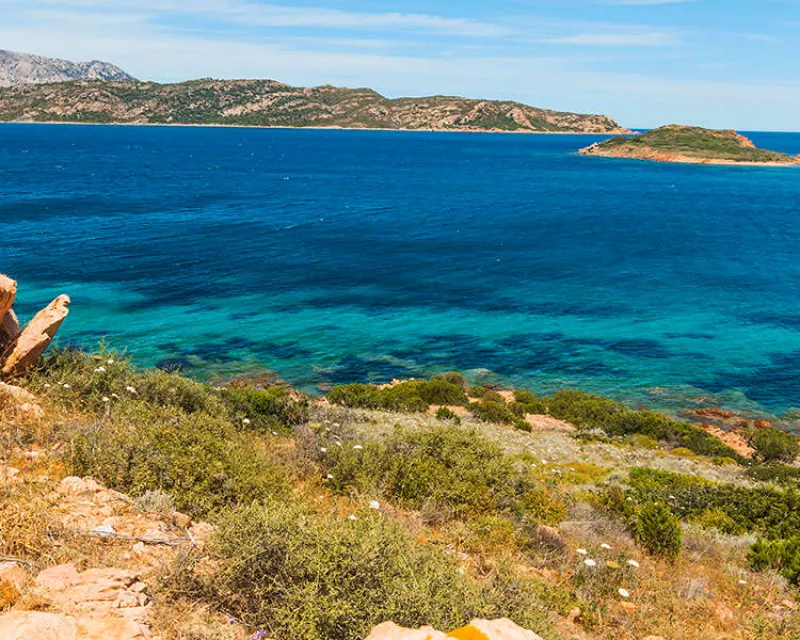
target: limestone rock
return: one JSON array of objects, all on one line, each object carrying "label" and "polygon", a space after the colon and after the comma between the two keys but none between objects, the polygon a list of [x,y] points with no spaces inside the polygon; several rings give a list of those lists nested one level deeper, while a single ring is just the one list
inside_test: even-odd
[{"label": "limestone rock", "polygon": [[0,638],[7,640],[78,640],[78,627],[77,622],[74,618],[58,614],[41,612],[13,611],[4,615],[0,615]]},{"label": "limestone rock", "polygon": [[370,634],[366,640],[446,640],[447,636],[442,633],[437,631],[430,627],[424,627],[420,629],[414,630],[403,628],[391,622],[387,622],[375,628]]},{"label": "limestone rock", "polygon": [[17,563],[12,561],[0,563],[0,583],[4,582],[10,584],[20,592],[28,580],[28,573]]},{"label": "limestone rock", "polygon": [[90,616],[78,618],[64,614],[24,611],[14,611],[0,616],[0,637],[4,640],[148,640],[152,637],[148,630],[137,623],[118,617],[94,617]]},{"label": "limestone rock", "polygon": [[57,298],[35,316],[21,333],[2,370],[3,375],[18,375],[36,363],[52,341],[63,321],[69,313],[70,297],[63,294]]},{"label": "limestone rock", "polygon": [[502,619],[494,621],[475,620],[465,627],[446,634],[427,627],[415,630],[403,628],[389,621],[375,628],[366,640],[446,640],[450,638],[484,638],[488,640],[542,640],[542,638],[534,633],[523,629],[508,619]]},{"label": "limestone rock", "polygon": [[38,404],[34,395],[19,387],[0,382],[0,412],[4,411],[14,414],[19,414],[25,417],[36,418],[40,418],[44,416],[44,411]]}]

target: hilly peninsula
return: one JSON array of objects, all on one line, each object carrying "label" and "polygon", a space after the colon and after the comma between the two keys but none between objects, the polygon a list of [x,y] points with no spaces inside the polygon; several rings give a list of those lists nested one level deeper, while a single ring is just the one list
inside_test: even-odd
[{"label": "hilly peninsula", "polygon": [[590,146],[579,151],[583,155],[680,163],[742,165],[787,165],[800,164],[800,159],[785,154],[756,148],[752,141],[732,130],[713,130],[696,127],[669,125],[632,137],[619,136]]},{"label": "hilly peninsula", "polygon": [[308,88],[291,86],[272,80],[221,80],[205,79],[173,84],[126,81],[79,81],[38,85],[26,83],[0,89],[0,121],[15,122],[218,125],[272,127],[313,127],[359,129],[478,131],[621,134],[628,132],[608,116],[563,112],[538,108],[511,101],[496,101],[443,96],[390,99],[370,89],[353,89],[324,86]]}]

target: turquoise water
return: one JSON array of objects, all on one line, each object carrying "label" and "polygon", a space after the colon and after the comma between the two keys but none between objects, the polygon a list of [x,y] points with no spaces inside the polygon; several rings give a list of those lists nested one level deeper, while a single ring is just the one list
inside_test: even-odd
[{"label": "turquoise water", "polygon": [[[60,341],[92,347],[101,341],[129,351],[139,365],[178,368],[204,379],[270,370],[309,392],[341,382],[386,380],[452,369],[469,371],[477,378],[529,386],[543,392],[573,386],[628,400],[667,406],[704,400],[783,413],[800,403],[800,169],[666,165],[582,157],[573,153],[597,137],[136,127],[0,125],[0,268],[20,281],[19,311],[27,316],[62,291],[73,297],[72,314],[60,333]],[[800,134],[751,134],[758,145],[800,154]]]}]

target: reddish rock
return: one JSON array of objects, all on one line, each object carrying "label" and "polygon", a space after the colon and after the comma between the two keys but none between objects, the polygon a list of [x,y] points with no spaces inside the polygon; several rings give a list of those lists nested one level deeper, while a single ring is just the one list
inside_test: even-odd
[{"label": "reddish rock", "polygon": [[70,297],[63,294],[57,298],[31,320],[22,332],[17,340],[2,369],[2,375],[18,375],[36,363],[52,341],[63,321],[69,313]]},{"label": "reddish rock", "polygon": [[4,317],[0,317],[0,358],[1,360],[5,353],[10,351],[18,338],[20,334],[20,327],[18,319],[14,311],[9,310]]},{"label": "reddish rock", "polygon": [[541,637],[530,631],[524,629],[507,619],[494,620],[496,621],[474,620],[467,626],[446,634],[429,627],[424,627],[416,630],[403,628],[391,622],[385,623],[375,628],[366,640],[446,640],[450,638],[482,638],[486,640],[542,640]]},{"label": "reddish rock", "polygon": [[11,309],[14,303],[17,290],[17,282],[5,275],[0,273],[0,319],[2,319]]}]

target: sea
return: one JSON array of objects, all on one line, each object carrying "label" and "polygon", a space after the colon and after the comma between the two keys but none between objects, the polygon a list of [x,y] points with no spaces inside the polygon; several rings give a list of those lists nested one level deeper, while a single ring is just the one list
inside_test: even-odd
[{"label": "sea", "polygon": [[[94,351],[101,345],[126,353],[137,366],[173,369],[206,381],[273,374],[305,391],[318,394],[339,383],[384,382],[459,369],[475,382],[530,388],[542,394],[565,388],[583,389],[631,403],[673,411],[692,406],[715,406],[800,419],[800,168],[678,165],[579,156],[575,152],[601,136],[218,128],[0,124],[0,270],[19,281],[17,312],[26,319],[61,292],[72,296],[71,312],[56,341]],[[800,155],[800,133],[747,133],[758,146]]]}]

